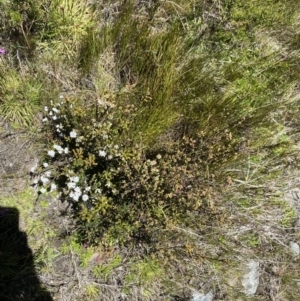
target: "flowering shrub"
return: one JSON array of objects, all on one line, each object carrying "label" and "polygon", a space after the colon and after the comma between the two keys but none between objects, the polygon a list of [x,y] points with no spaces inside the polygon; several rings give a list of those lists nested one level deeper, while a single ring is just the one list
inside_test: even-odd
[{"label": "flowering shrub", "polygon": [[[144,150],[130,141],[121,139],[120,133],[128,128],[128,122],[120,118],[122,109],[109,102],[105,102],[98,99],[93,104],[83,100],[62,98],[56,103],[44,108],[43,122],[45,129],[50,135],[51,146],[45,151],[44,161],[40,165],[37,183],[39,187],[39,192],[43,193],[55,190],[59,191],[61,199],[70,203],[82,238],[91,242],[95,242],[105,235],[123,242],[129,238],[150,239],[151,232],[159,226],[165,225],[169,219],[175,221],[179,219],[190,210],[198,210],[202,203],[199,191],[201,191],[199,165],[201,161],[198,156],[189,157],[192,153],[180,150],[180,145],[177,151],[162,154],[156,150]],[[183,139],[183,144],[193,148],[193,140]]]}]

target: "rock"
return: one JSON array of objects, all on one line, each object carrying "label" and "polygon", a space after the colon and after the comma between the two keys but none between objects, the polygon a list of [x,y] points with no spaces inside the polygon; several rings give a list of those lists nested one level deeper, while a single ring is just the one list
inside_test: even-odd
[{"label": "rock", "polygon": [[299,256],[300,252],[300,247],[298,243],[290,241],[289,244],[290,250],[292,254],[294,257]]},{"label": "rock", "polygon": [[205,295],[201,293],[193,293],[193,297],[192,297],[191,301],[213,301],[213,295],[210,291],[209,293]]},{"label": "rock", "polygon": [[252,260],[247,264],[248,268],[248,273],[244,275],[242,282],[243,288],[244,286],[244,293],[248,296],[254,296],[255,293],[259,284],[259,262],[257,261]]}]

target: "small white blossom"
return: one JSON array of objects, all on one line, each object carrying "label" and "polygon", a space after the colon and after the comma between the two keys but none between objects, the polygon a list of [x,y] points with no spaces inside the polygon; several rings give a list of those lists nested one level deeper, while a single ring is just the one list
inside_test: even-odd
[{"label": "small white blossom", "polygon": [[51,186],[51,191],[57,190],[55,189],[57,188],[56,184],[52,183]]},{"label": "small white blossom", "polygon": [[89,186],[84,189],[86,191],[90,191],[91,189],[91,187]]},{"label": "small white blossom", "polygon": [[41,192],[39,193],[43,193],[42,194],[46,192],[46,189],[45,188],[41,188],[39,191]]},{"label": "small white blossom", "polygon": [[73,182],[69,182],[68,184],[67,182],[67,185],[69,189],[77,187],[75,186],[77,185]]},{"label": "small white blossom", "polygon": [[55,114],[52,118],[53,120],[57,120],[57,116]]},{"label": "small white blossom", "polygon": [[31,173],[34,173],[36,168],[34,167],[33,166],[30,170]]},{"label": "small white blossom", "polygon": [[73,200],[78,201],[80,196],[72,191],[71,191],[69,195]]},{"label": "small white blossom", "polygon": [[55,156],[55,152],[53,150],[49,150],[51,151],[48,151],[48,155],[51,157],[54,157]]},{"label": "small white blossom", "polygon": [[82,197],[83,202],[84,201],[87,201],[89,199],[88,195],[84,194]]},{"label": "small white blossom", "polygon": [[108,158],[110,160],[114,157],[111,155],[109,155]]},{"label": "small white blossom", "polygon": [[41,180],[43,184],[45,184],[49,183],[49,179],[43,176],[41,176],[40,180]]},{"label": "small white blossom", "polygon": [[74,194],[73,196],[73,200],[78,201],[80,196],[78,194]]},{"label": "small white blossom", "polygon": [[114,147],[116,150],[120,148],[118,147],[120,146],[116,145]]},{"label": "small white blossom", "polygon": [[48,118],[46,117],[42,119],[43,122],[47,122],[48,120]]},{"label": "small white blossom", "polygon": [[52,110],[51,112],[50,110],[49,115],[52,116],[53,114]]},{"label": "small white blossom", "polygon": [[159,153],[156,157],[159,161],[162,157]]},{"label": "small white blossom", "polygon": [[62,95],[60,95],[59,98],[62,99],[65,97]]},{"label": "small white blossom", "polygon": [[48,112],[46,111],[48,111],[48,107],[46,105],[44,108],[44,111]]},{"label": "small white blossom", "polygon": [[62,147],[58,145],[54,145],[53,148],[57,150],[59,154],[62,154],[63,152],[64,151]]},{"label": "small white blossom", "polygon": [[[82,195],[80,194],[82,194],[80,190],[79,191],[75,191],[71,191],[69,195],[73,200],[78,201],[80,196]],[[79,187],[77,187],[74,189],[77,190],[75,189]]]},{"label": "small white blossom", "polygon": [[44,164],[43,162],[43,165],[45,168],[49,166],[49,164],[45,162]]},{"label": "small white blossom", "polygon": [[59,147],[57,150],[59,154],[62,154],[64,150],[63,149],[62,147]]},{"label": "small white blossom", "polygon": [[51,109],[56,113],[60,112],[59,111],[58,109],[54,108]]},{"label": "small white blossom", "polygon": [[79,177],[77,176],[73,177],[70,177],[70,181],[71,181],[75,183],[77,183],[79,181]]},{"label": "small white blossom", "polygon": [[106,156],[106,152],[104,150],[100,150],[99,152],[99,156],[104,157]]},{"label": "small white blossom", "polygon": [[70,133],[70,137],[72,138],[76,138],[77,135],[75,131],[73,129]]},{"label": "small white blossom", "polygon": [[81,195],[82,193],[80,187],[75,187],[74,191],[78,194]]},{"label": "small white blossom", "polygon": [[51,176],[51,171],[49,170],[50,171],[46,171],[45,174],[48,178],[49,177]]},{"label": "small white blossom", "polygon": [[67,147],[64,149],[64,153],[67,154],[69,153],[69,149]]},{"label": "small white blossom", "polygon": [[104,134],[103,136],[102,134],[102,138],[105,140],[108,139],[108,135]]}]

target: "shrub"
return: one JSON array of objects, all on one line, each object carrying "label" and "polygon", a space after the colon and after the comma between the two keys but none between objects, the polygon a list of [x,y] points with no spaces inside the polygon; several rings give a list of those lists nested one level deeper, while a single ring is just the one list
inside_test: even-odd
[{"label": "shrub", "polygon": [[[120,140],[120,134],[126,130],[129,122],[123,120],[121,112],[124,108],[116,106],[111,102],[98,99],[94,101],[80,98],[73,99],[63,98],[57,103],[45,108],[45,116],[43,121],[50,136],[51,147],[46,151],[44,161],[41,165],[37,183],[40,187],[40,193],[57,189],[60,193],[60,197],[71,204],[81,238],[91,243],[97,242],[104,235],[124,243],[133,239],[150,240],[155,229],[162,229],[170,219],[175,223],[183,220],[188,211],[200,211],[202,203],[201,195],[205,195],[201,177],[201,158],[193,154],[199,146],[195,140],[184,138],[174,151],[164,151],[145,149],[131,141]],[[134,110],[130,107],[126,110]]]}]

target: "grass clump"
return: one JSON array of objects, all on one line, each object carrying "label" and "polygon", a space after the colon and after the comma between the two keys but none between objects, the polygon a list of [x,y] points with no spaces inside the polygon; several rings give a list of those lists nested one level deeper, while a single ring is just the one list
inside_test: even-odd
[{"label": "grass clump", "polygon": [[0,104],[0,112],[4,119],[6,121],[11,123],[17,127],[25,126],[26,127],[32,126],[34,122],[34,117],[37,113],[40,107],[41,99],[41,90],[42,86],[38,79],[33,78],[27,74],[20,74],[12,69],[8,69],[10,64],[1,63],[2,71],[0,77],[1,86],[0,95],[1,99]]}]

